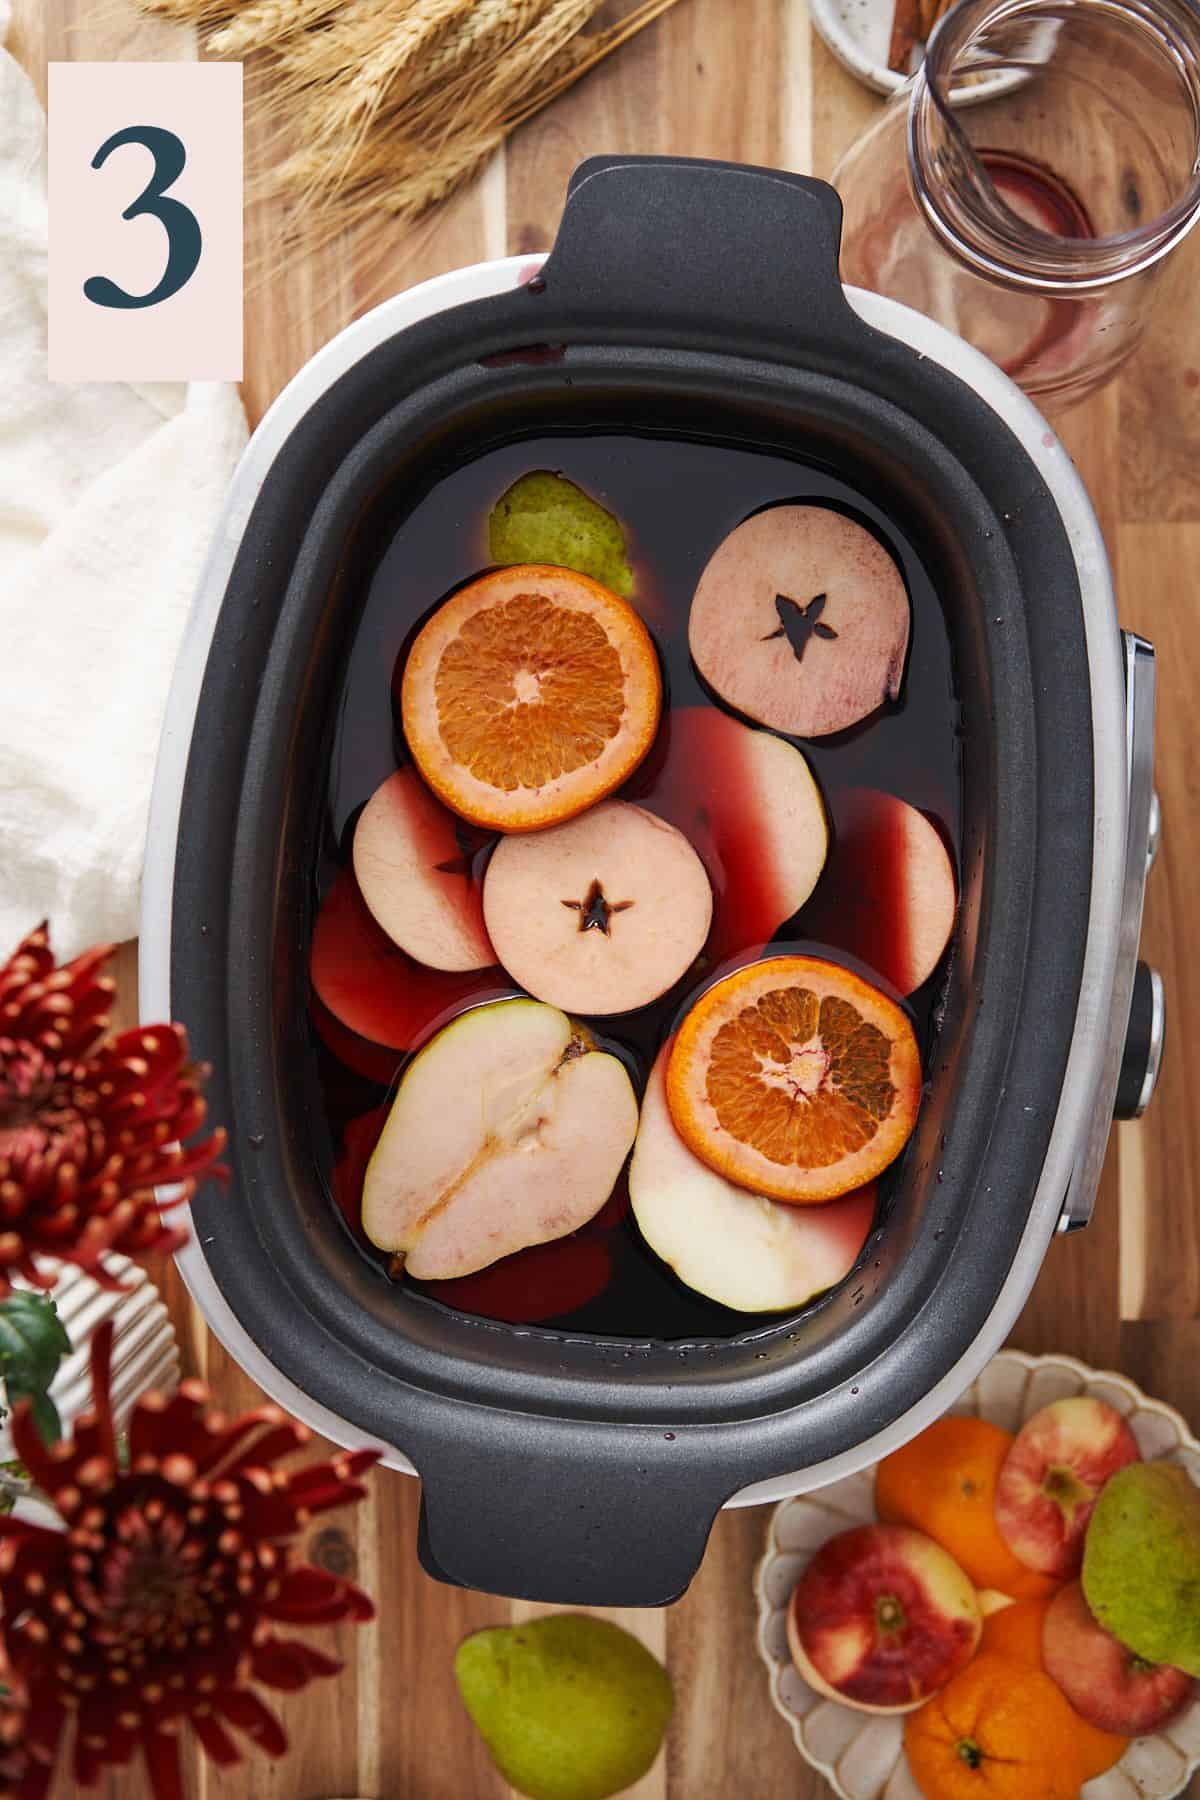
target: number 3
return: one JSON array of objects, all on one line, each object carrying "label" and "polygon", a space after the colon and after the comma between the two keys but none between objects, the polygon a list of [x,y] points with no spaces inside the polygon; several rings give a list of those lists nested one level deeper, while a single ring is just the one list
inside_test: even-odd
[{"label": "number 3", "polygon": [[177,135],[165,129],[149,126],[130,126],[111,135],[95,154],[91,167],[99,170],[113,150],[133,142],[149,149],[156,163],[149,183],[120,216],[127,221],[146,213],[158,218],[168,237],[167,263],[159,283],[145,295],[131,295],[105,276],[91,276],[84,284],[84,296],[98,305],[114,308],[145,308],[169,299],[185,285],[197,268],[202,248],[202,236],[199,224],[192,210],[165,192],[185,169],[186,149]]}]

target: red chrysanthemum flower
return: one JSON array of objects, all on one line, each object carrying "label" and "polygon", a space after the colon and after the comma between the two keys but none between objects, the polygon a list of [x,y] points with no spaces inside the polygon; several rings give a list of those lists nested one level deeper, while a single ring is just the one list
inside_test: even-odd
[{"label": "red chrysanthemum flower", "polygon": [[99,1261],[107,1250],[137,1255],[177,1248],[187,1233],[165,1226],[155,1194],[156,1185],[180,1184],[172,1206],[189,1201],[203,1175],[225,1173],[217,1164],[226,1137],[220,1130],[189,1146],[182,1142],[203,1126],[206,1110],[202,1090],[209,1070],[190,1062],[186,1033],[176,1025],[145,1026],[107,1038],[115,983],[103,973],[114,947],[100,946],[57,969],[44,927],[30,934],[0,971],[0,1299],[10,1293],[13,1274],[45,1287],[54,1278],[40,1276],[32,1259],[37,1252],[77,1264],[106,1285],[115,1285]]},{"label": "red chrysanthemum flower", "polygon": [[15,1678],[0,1654],[0,1795],[16,1794],[28,1770],[29,1760],[24,1748],[26,1724],[25,1710],[22,1698],[15,1688]]},{"label": "red chrysanthemum flower", "polygon": [[170,1399],[151,1393],[136,1403],[128,1427],[128,1467],[118,1464],[109,1392],[110,1324],[93,1341],[94,1413],[76,1422],[73,1438],[47,1451],[23,1402],[13,1413],[14,1444],[36,1483],[63,1515],[65,1531],[45,1529],[10,1517],[0,1519],[0,1603],[8,1659],[25,1708],[23,1743],[29,1765],[15,1785],[0,1788],[5,1800],[36,1800],[46,1794],[61,1739],[74,1719],[73,1776],[79,1787],[91,1786],[109,1765],[126,1765],[140,1748],[155,1800],[183,1800],[179,1732],[186,1721],[211,1759],[222,1766],[241,1760],[230,1726],[271,1756],[287,1749],[283,1729],[251,1684],[292,1692],[343,1666],[302,1641],[276,1636],[275,1622],[304,1626],[371,1620],[373,1604],[356,1586],[317,1567],[293,1561],[293,1539],[313,1514],[365,1496],[357,1477],[376,1460],[376,1451],[345,1453],[287,1474],[272,1465],[308,1442],[310,1433],[273,1407],[262,1407],[233,1422],[207,1410],[204,1384],[186,1381]]}]

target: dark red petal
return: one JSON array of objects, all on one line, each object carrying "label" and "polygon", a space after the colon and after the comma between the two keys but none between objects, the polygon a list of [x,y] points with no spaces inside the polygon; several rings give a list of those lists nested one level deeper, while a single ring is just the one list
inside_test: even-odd
[{"label": "dark red petal", "polygon": [[[12,1409],[10,1428],[17,1456],[27,1469],[36,1486],[52,1500],[58,1488],[71,1483],[77,1459],[72,1455],[55,1457],[43,1442],[32,1417],[31,1402],[22,1399]],[[9,1530],[10,1521],[6,1517],[0,1524],[0,1535],[12,1535]]]},{"label": "dark red petal", "polygon": [[36,1746],[46,1752],[52,1764],[54,1759],[65,1723],[66,1713],[54,1694],[41,1687],[32,1691],[25,1721],[25,1742],[28,1747]]},{"label": "dark red petal", "polygon": [[113,1321],[109,1319],[103,1322],[95,1331],[92,1338],[90,1355],[93,1409],[100,1436],[97,1452],[116,1464],[116,1436],[112,1411],[111,1388],[111,1367],[114,1332]]},{"label": "dark red petal", "polygon": [[85,1744],[84,1733],[77,1722],[72,1759],[72,1771],[77,1788],[86,1788],[96,1784],[106,1763],[107,1742],[103,1751]]},{"label": "dark red petal", "polygon": [[260,1431],[267,1420],[276,1421],[279,1416],[279,1409],[264,1405],[228,1422],[212,1434],[209,1442],[196,1453],[199,1472],[211,1481],[219,1478],[218,1471],[237,1445],[241,1444],[250,1433]]},{"label": "dark red petal", "polygon": [[366,1497],[368,1491],[361,1483],[344,1481],[328,1472],[325,1482],[297,1493],[289,1491],[289,1503],[293,1508],[301,1507],[310,1515],[337,1508],[350,1503],[354,1503]]},{"label": "dark red petal", "polygon": [[339,1483],[347,1487],[353,1486],[358,1490],[353,1497],[358,1499],[364,1491],[354,1479],[378,1463],[382,1452],[374,1449],[361,1449],[356,1451],[342,1454],[332,1459],[308,1465],[296,1471],[290,1478],[287,1491],[290,1497],[307,1506],[311,1505],[310,1494],[318,1490],[323,1491],[331,1485]]},{"label": "dark red petal", "polygon": [[241,1753],[234,1740],[217,1719],[210,1714],[199,1715],[193,1712],[190,1716],[190,1723],[206,1755],[215,1763],[221,1766],[230,1766],[241,1762]]},{"label": "dark red petal", "polygon": [[163,1406],[156,1400],[147,1405],[145,1396],[134,1407],[128,1426],[128,1436],[131,1468],[142,1455],[158,1455],[173,1451],[191,1456],[197,1463],[198,1472],[204,1473],[210,1462],[209,1435],[205,1417],[206,1388],[202,1398],[196,1398],[195,1388],[201,1384],[189,1384],[186,1391],[176,1391]]},{"label": "dark red petal", "polygon": [[299,1691],[314,1678],[338,1674],[344,1666],[340,1661],[328,1657],[299,1642],[270,1638],[253,1647],[251,1658],[251,1672],[255,1680],[282,1691]]},{"label": "dark red petal", "polygon": [[272,1601],[263,1603],[261,1609],[264,1616],[281,1621],[313,1624],[339,1621],[348,1617],[365,1622],[374,1616],[374,1608],[369,1598],[354,1586],[310,1565],[300,1565],[286,1571],[278,1596]]},{"label": "dark red petal", "polygon": [[303,1447],[309,1435],[305,1428],[289,1419],[275,1424],[258,1438],[245,1445],[220,1466],[219,1473],[222,1477],[232,1477],[250,1468],[269,1469],[273,1463]]},{"label": "dark red petal", "polygon": [[213,1695],[214,1708],[232,1724],[251,1738],[254,1743],[268,1755],[278,1758],[286,1752],[288,1741],[281,1724],[253,1693],[244,1689],[227,1689]]},{"label": "dark red petal", "polygon": [[28,1761],[24,1774],[18,1785],[11,1790],[12,1800],[44,1800],[49,1791],[54,1772],[52,1765],[44,1765],[31,1757]]},{"label": "dark red petal", "polygon": [[142,1747],[153,1800],[185,1800],[178,1737],[160,1732],[147,1732],[142,1739]]},{"label": "dark red petal", "polygon": [[315,1679],[335,1676],[341,1672],[345,1665],[341,1660],[328,1656],[323,1652],[308,1644],[297,1641],[291,1641],[288,1647],[302,1658],[311,1678]]}]

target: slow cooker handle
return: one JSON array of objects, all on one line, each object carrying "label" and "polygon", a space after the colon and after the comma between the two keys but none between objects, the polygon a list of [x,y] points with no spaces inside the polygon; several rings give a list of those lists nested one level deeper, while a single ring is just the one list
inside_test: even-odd
[{"label": "slow cooker handle", "polygon": [[817,355],[873,335],[848,305],[838,271],[843,207],[828,183],[787,172],[703,160],[642,156],[601,156],[582,162],[573,174],[556,242],[532,289],[568,306],[582,329],[629,340],[630,329],[647,319],[683,342],[728,350],[731,341],[751,354],[757,345],[789,361],[800,351]]},{"label": "slow cooker handle", "polygon": [[[415,1453],[423,1488],[417,1549],[425,1572],[445,1583],[545,1604],[648,1607],[667,1605],[683,1594],[700,1566],[714,1518],[728,1492],[712,1492],[712,1479],[688,1452],[685,1426],[678,1433],[604,1423],[551,1422],[494,1413],[485,1419],[463,1409],[460,1440]],[[540,1427],[548,1425],[554,1442],[548,1443]]]}]

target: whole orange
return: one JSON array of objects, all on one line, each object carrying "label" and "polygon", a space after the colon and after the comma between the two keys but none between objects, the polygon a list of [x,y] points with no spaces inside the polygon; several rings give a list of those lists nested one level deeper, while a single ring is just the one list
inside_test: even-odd
[{"label": "whole orange", "polygon": [[1029,1667],[1042,1669],[1041,1643],[1043,1624],[1049,1602],[1048,1598],[1021,1600],[990,1614],[984,1621],[979,1649],[1008,1657]]},{"label": "whole orange", "polygon": [[[980,1654],[992,1653],[1038,1670],[1043,1670],[1041,1646],[1044,1621],[1049,1605],[1049,1598],[1017,1602],[990,1615],[985,1619],[980,1642]],[[1098,1729],[1073,1712],[1076,1723],[1076,1740],[1085,1764],[1085,1780],[1090,1780],[1111,1768],[1124,1754],[1130,1739]]]},{"label": "whole orange", "polygon": [[994,1588],[1016,1600],[1047,1595],[1055,1589],[1053,1581],[1020,1563],[1004,1542],[995,1523],[993,1505],[998,1473],[1013,1439],[1011,1434],[987,1421],[968,1415],[943,1418],[877,1465],[875,1492],[876,1511],[882,1521],[908,1524],[932,1537],[956,1560],[978,1588]]},{"label": "whole orange", "polygon": [[1048,1675],[1003,1656],[982,1653],[923,1707],[906,1718],[903,1744],[911,1773],[926,1800],[1075,1800],[1088,1775],[1078,1736],[1079,1720]]}]

